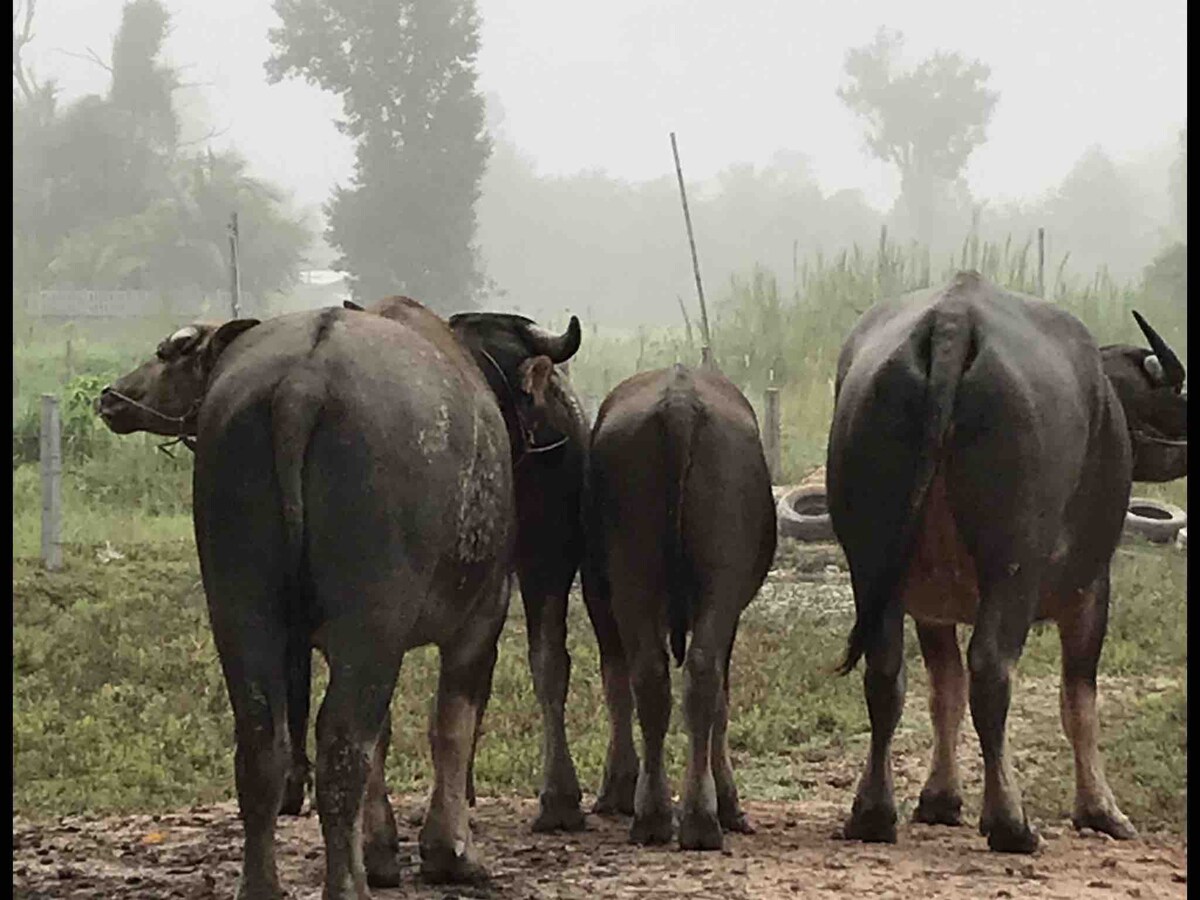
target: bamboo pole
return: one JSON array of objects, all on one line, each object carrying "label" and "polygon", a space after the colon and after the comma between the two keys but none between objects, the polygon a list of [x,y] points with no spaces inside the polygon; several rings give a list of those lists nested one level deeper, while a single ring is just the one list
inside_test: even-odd
[{"label": "bamboo pole", "polygon": [[681,198],[698,295],[701,314],[701,324],[703,336],[702,355],[702,364],[707,365],[711,363],[711,338],[693,231],[677,146],[675,133],[671,132],[670,137]]}]

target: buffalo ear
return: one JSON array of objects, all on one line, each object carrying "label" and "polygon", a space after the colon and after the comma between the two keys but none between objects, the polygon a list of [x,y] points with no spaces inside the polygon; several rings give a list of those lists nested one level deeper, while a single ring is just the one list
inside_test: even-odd
[{"label": "buffalo ear", "polygon": [[211,365],[237,336],[260,323],[260,320],[251,318],[233,320],[225,323],[214,331],[204,347],[208,363]]},{"label": "buffalo ear", "polygon": [[1146,372],[1156,384],[1163,384],[1165,381],[1165,373],[1161,362],[1156,355],[1150,354],[1143,359],[1143,367]]},{"label": "buffalo ear", "polygon": [[343,305],[344,309],[356,311],[365,311],[364,307],[350,300],[344,300]]},{"label": "buffalo ear", "polygon": [[535,407],[542,407],[545,403],[545,393],[555,366],[548,356],[540,355],[528,359],[521,363],[519,370],[521,388],[527,395],[532,396]]}]

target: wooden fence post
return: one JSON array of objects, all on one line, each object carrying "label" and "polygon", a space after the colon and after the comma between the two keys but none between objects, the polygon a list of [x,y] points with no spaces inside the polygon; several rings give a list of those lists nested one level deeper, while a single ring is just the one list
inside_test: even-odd
[{"label": "wooden fence post", "polygon": [[1044,233],[1044,227],[1038,227],[1038,267],[1037,274],[1038,296],[1045,299],[1044,278],[1044,262],[1045,256]]},{"label": "wooden fence post", "polygon": [[61,423],[58,397],[51,394],[43,394],[41,404],[40,449],[40,462],[42,486],[42,522],[41,545],[42,556],[46,570],[55,571],[62,567],[61,528],[62,522],[61,485],[62,464],[61,449]]},{"label": "wooden fence post", "polygon": [[231,213],[231,218],[228,227],[230,247],[231,273],[231,300],[232,312],[235,319],[240,317],[240,279],[239,256],[239,238],[237,212]]},{"label": "wooden fence post", "polygon": [[781,463],[781,426],[779,408],[779,389],[773,385],[766,388],[764,399],[764,448],[772,485],[779,483]]}]

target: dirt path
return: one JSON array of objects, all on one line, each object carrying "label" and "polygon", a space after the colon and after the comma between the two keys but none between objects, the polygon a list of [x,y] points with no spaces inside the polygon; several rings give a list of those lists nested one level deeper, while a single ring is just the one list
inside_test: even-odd
[{"label": "dirt path", "polygon": [[[1178,838],[1150,835],[1125,844],[1067,829],[1044,829],[1048,847],[1034,858],[991,854],[972,826],[953,829],[903,825],[898,845],[865,845],[832,838],[845,811],[832,801],[745,804],[759,833],[729,836],[723,853],[683,854],[672,848],[638,848],[626,843],[628,821],[589,817],[587,831],[573,835],[532,835],[526,826],[536,808],[534,801],[482,799],[475,813],[475,836],[493,876],[490,885],[477,888],[432,887],[422,884],[417,875],[416,827],[405,819],[418,809],[418,797],[392,798],[401,817],[403,881],[399,889],[374,891],[376,898],[620,898],[693,897],[697,898],[896,897],[1182,898],[1186,896],[1186,843]],[[229,898],[235,893],[240,857],[240,826],[232,803],[164,815],[98,819],[69,817],[41,827],[14,818],[14,897],[25,898],[143,898],[147,900]],[[281,819],[278,856],[281,877],[292,900],[319,899],[323,862],[317,817]]]}]

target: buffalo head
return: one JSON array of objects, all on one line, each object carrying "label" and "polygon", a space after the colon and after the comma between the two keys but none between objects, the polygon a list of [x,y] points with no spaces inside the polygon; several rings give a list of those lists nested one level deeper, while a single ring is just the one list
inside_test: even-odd
[{"label": "buffalo head", "polygon": [[[565,363],[578,351],[581,341],[581,327],[577,317],[572,316],[567,329],[561,336],[546,332],[525,316],[501,313],[473,312],[452,315],[447,323],[460,345],[466,348],[493,390],[509,425],[515,458],[527,452],[560,445],[566,436],[576,433],[583,414],[568,391],[562,389],[562,375],[555,370],[555,365]],[[430,313],[423,305],[408,297],[396,296],[377,301],[366,308],[348,300],[343,305],[346,309],[364,311],[416,325]]]},{"label": "buffalo head", "polygon": [[1167,481],[1187,476],[1187,401],[1185,368],[1173,351],[1141,315],[1133,310],[1133,315],[1150,345],[1151,350],[1128,345],[1112,345],[1101,348],[1103,368],[1123,407],[1130,434],[1133,453],[1133,480],[1151,482]]},{"label": "buffalo head", "polygon": [[581,342],[581,327],[577,317],[572,316],[565,333],[558,335],[543,330],[531,320],[519,315],[495,313],[462,313],[451,317],[448,324],[461,343],[469,349],[495,391],[502,407],[511,407],[522,429],[524,450],[530,450],[574,433],[573,408],[556,383],[559,376],[554,365],[566,363],[578,350]]},{"label": "buffalo head", "polygon": [[142,431],[168,436],[195,435],[197,415],[212,371],[220,355],[235,337],[260,322],[256,319],[238,319],[221,325],[195,324],[181,328],[159,344],[154,357],[102,390],[94,405],[96,411],[109,429],[118,434]]}]

